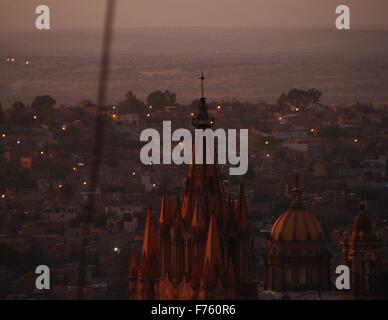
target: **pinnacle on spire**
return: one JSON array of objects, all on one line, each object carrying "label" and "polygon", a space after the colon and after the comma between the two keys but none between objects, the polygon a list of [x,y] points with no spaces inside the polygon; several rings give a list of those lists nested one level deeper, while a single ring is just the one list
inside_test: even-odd
[{"label": "pinnacle on spire", "polygon": [[161,205],[159,221],[160,225],[168,225],[170,222],[170,213],[169,211],[170,207],[168,193],[167,191],[164,191]]},{"label": "pinnacle on spire", "polygon": [[240,187],[239,206],[239,211],[238,209],[240,224],[241,228],[245,229],[248,225],[249,221],[248,216],[248,212],[245,199],[244,185],[242,183]]},{"label": "pinnacle on spire", "polygon": [[196,205],[193,214],[191,225],[194,228],[202,229],[204,226],[204,222],[203,213],[199,197],[197,197],[196,200]]},{"label": "pinnacle on spire", "polygon": [[157,240],[155,226],[153,220],[152,208],[151,210],[150,206],[147,211],[147,215],[144,235],[142,251],[141,260],[141,271],[140,269],[142,275],[151,275],[152,271],[155,270],[155,264],[157,260],[158,256]]},{"label": "pinnacle on spire", "polygon": [[131,259],[129,271],[129,277],[133,279],[136,278],[137,278],[138,270],[138,266],[136,252],[135,248],[132,248],[131,251]]},{"label": "pinnacle on spire", "polygon": [[206,247],[205,251],[204,266],[203,268],[204,272],[203,277],[206,283],[215,279],[223,273],[223,261],[221,247],[220,242],[220,238],[217,226],[216,219],[214,212],[211,215],[210,220],[207,239]]}]

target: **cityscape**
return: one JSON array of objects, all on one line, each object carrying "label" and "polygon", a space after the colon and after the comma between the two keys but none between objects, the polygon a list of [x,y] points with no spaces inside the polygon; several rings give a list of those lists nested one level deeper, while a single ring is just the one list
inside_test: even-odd
[{"label": "cityscape", "polygon": [[[109,65],[107,26],[104,38],[101,65],[97,53],[78,48],[64,52],[44,45],[38,50],[34,35],[25,49],[12,44],[0,48],[0,300],[365,300],[388,300],[388,108],[386,47],[372,47],[388,32],[383,30],[362,31],[342,48],[318,55],[307,45],[313,37],[316,44],[323,35],[312,30],[302,36],[298,31],[284,30],[283,38],[291,34],[303,44],[299,51],[290,50],[287,45],[260,52],[248,45],[254,32],[231,51],[193,53],[175,52],[176,41],[167,50],[169,37],[160,37],[160,57],[154,43],[136,42],[155,51],[155,56],[136,51],[127,69],[124,47],[113,53]],[[143,131],[151,128],[163,133],[166,120],[173,129],[248,130],[248,169],[240,175],[230,175],[232,164],[209,163],[167,164],[141,161],[141,151],[146,142],[140,138]],[[177,27],[177,39],[197,39],[199,30],[204,32],[205,42],[216,40],[215,48],[228,39],[224,30],[217,30],[221,40],[206,36],[207,28],[192,30]],[[38,266],[49,269],[49,288],[38,288]],[[363,46],[370,43],[368,51],[356,52],[343,64],[339,63],[341,54]],[[151,29],[129,31],[128,38],[150,39]],[[304,69],[298,74],[291,72],[293,63]],[[68,46],[65,32],[57,46]],[[350,71],[340,79],[333,72]],[[183,143],[172,140],[171,150]],[[192,160],[198,150],[192,146]],[[126,39],[123,30],[117,38]],[[0,43],[8,43],[1,34]],[[267,35],[258,31],[262,40]],[[159,150],[161,159],[167,155]],[[203,146],[205,159],[209,155]],[[91,39],[83,34],[80,39]]]}]

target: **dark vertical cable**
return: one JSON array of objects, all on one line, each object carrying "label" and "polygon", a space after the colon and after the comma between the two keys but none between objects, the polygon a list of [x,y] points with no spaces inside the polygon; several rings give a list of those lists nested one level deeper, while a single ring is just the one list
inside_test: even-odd
[{"label": "dark vertical cable", "polygon": [[78,285],[78,299],[85,299],[84,292],[86,282],[86,276],[87,254],[88,241],[90,233],[90,226],[95,210],[96,191],[99,183],[100,168],[104,141],[105,121],[105,111],[107,87],[108,82],[110,58],[111,58],[111,48],[114,16],[116,4],[116,0],[107,0],[106,7],[106,11],[102,49],[97,98],[97,110],[95,126],[95,133],[93,154],[88,191],[88,197],[86,209],[83,214],[81,227],[82,235],[79,264]]}]

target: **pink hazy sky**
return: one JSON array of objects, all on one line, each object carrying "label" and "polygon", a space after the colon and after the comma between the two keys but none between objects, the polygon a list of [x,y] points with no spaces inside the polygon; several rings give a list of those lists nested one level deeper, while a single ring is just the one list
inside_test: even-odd
[{"label": "pink hazy sky", "polygon": [[[335,19],[335,7],[340,4],[348,4],[351,10],[351,24],[356,25],[382,25],[387,24],[386,17],[388,9],[388,0],[348,0],[344,1],[330,0],[117,0],[118,6],[116,21],[116,27],[151,26],[246,26],[269,27],[322,27],[333,28]],[[9,30],[34,31],[35,11],[35,7],[40,4],[47,4],[51,10],[51,26],[53,30],[99,28],[102,24],[105,0],[0,0],[0,33]]]}]

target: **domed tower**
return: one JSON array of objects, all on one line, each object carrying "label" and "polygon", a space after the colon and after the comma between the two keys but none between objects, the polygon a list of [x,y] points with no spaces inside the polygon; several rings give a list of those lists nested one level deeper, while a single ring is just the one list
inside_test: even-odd
[{"label": "domed tower", "polygon": [[292,191],[292,200],[289,206],[279,217],[273,225],[268,242],[266,257],[264,257],[265,265],[265,289],[275,291],[299,291],[316,290],[321,291],[328,290],[330,286],[330,255],[327,249],[326,238],[325,233],[316,217],[311,212],[307,210],[302,200],[302,190],[300,189],[297,181],[295,186]]},{"label": "domed tower", "polygon": [[371,296],[377,296],[381,289],[380,287],[383,265],[383,242],[382,237],[378,236],[373,232],[371,223],[367,213],[365,203],[359,205],[359,212],[354,219],[351,229],[343,234],[340,243],[345,263],[350,268],[351,274],[351,292],[354,298],[365,298]]}]

